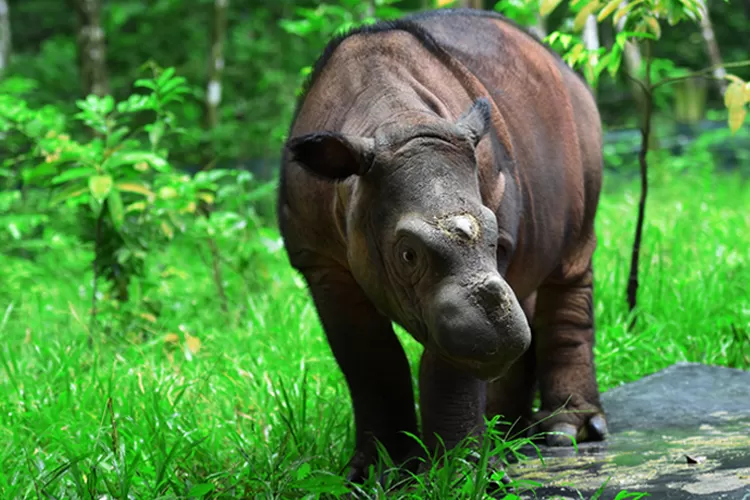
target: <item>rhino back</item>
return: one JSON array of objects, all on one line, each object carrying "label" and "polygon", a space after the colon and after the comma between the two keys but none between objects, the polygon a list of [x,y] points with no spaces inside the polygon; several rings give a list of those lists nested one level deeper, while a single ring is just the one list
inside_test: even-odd
[{"label": "rhino back", "polygon": [[507,279],[519,288],[533,288],[540,277],[566,266],[567,262],[580,261],[580,254],[593,251],[593,220],[601,183],[601,124],[595,101],[587,85],[559,56],[533,36],[498,14],[464,9],[446,9],[410,16],[411,20],[424,27],[444,49],[463,64],[483,85],[504,118],[505,144],[510,150],[514,165],[506,169],[514,173],[522,191],[524,220],[519,230],[519,245]]},{"label": "rhino back", "polygon": [[[527,33],[495,14],[446,9],[361,29],[332,42],[317,63],[305,94],[301,98],[289,137],[319,130],[336,130],[351,134],[370,135],[378,125],[410,110],[420,109],[452,120],[472,97],[488,95],[497,107],[495,150],[478,150],[480,176],[485,184],[494,183],[500,169],[508,173],[519,190],[522,205],[517,237],[518,247],[507,278],[518,289],[534,287],[566,258],[573,260],[583,240],[588,241],[599,185],[597,151],[601,133],[595,103],[583,81],[552,52]],[[329,255],[345,265],[346,251],[344,220],[345,204],[354,191],[355,178],[336,184],[317,179],[285,160],[282,168],[279,207],[280,226],[291,247]],[[494,186],[484,186],[489,193]]]}]

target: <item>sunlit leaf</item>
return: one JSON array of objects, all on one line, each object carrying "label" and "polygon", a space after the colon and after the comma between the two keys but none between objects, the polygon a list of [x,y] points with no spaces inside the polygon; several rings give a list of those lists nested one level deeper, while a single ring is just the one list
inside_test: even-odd
[{"label": "sunlit leaf", "polygon": [[613,12],[615,11],[620,4],[622,0],[611,0],[599,13],[597,17],[597,21],[601,22]]},{"label": "sunlit leaf", "polygon": [[105,199],[112,189],[113,183],[112,177],[108,175],[97,175],[89,178],[89,189],[96,200],[101,201]]},{"label": "sunlit leaf", "polygon": [[645,19],[645,21],[649,28],[652,34],[653,33],[656,37],[656,38],[660,38],[661,32],[661,30],[658,22],[656,18],[651,16],[650,16]]},{"label": "sunlit leaf", "polygon": [[165,186],[159,189],[159,197],[165,200],[177,198],[178,194],[176,189],[170,186]]},{"label": "sunlit leaf", "polygon": [[174,234],[174,230],[167,222],[163,221],[160,225],[160,227],[163,233],[167,238],[171,240],[173,238]]},{"label": "sunlit leaf", "polygon": [[177,334],[173,333],[167,333],[164,337],[164,342],[167,343],[171,344],[175,344],[179,342],[179,337]]},{"label": "sunlit leaf", "polygon": [[[156,318],[153,314],[149,313],[140,313],[139,316],[143,319],[152,323],[156,323],[157,319]],[[167,336],[165,336],[165,342],[166,340],[167,342],[166,337],[170,335],[175,335],[173,334],[167,334]],[[176,334],[175,337],[177,337]]]},{"label": "sunlit leaf", "polygon": [[201,347],[201,342],[199,338],[191,335],[185,332],[185,342],[186,346],[192,354],[197,354]]},{"label": "sunlit leaf", "polygon": [[194,201],[190,201],[184,208],[180,210],[180,213],[195,213],[196,209],[197,209],[197,205]]},{"label": "sunlit leaf", "polygon": [[559,4],[561,0],[542,0],[540,7],[540,13],[542,16],[546,16],[550,14]]},{"label": "sunlit leaf", "polygon": [[731,133],[734,134],[738,131],[744,122],[747,112],[744,106],[729,108],[729,113],[728,122]]},{"label": "sunlit leaf", "polygon": [[584,27],[589,16],[597,9],[599,5],[598,1],[593,1],[585,6],[576,16],[574,20],[573,30],[577,32],[581,31]]},{"label": "sunlit leaf", "polygon": [[613,18],[613,25],[617,25],[621,19],[625,16],[638,5],[645,0],[637,0],[634,2],[628,3],[627,5],[619,9],[616,13]]},{"label": "sunlit leaf", "polygon": [[733,108],[742,107],[746,101],[746,91],[744,82],[740,81],[733,81],[727,88],[724,95],[724,101],[727,108],[731,110]]},{"label": "sunlit leaf", "polygon": [[142,201],[138,202],[136,202],[131,204],[126,207],[125,212],[128,213],[134,211],[144,211],[146,208],[146,203]]},{"label": "sunlit leaf", "polygon": [[107,160],[106,167],[113,168],[124,165],[137,165],[143,162],[145,162],[159,172],[163,172],[167,171],[169,166],[166,160],[162,157],[154,153],[147,151],[133,151],[114,154]]},{"label": "sunlit leaf", "polygon": [[213,204],[215,199],[214,195],[210,193],[207,193],[203,192],[205,193],[200,193],[198,194],[198,198],[202,200],[206,203],[209,204]]},{"label": "sunlit leaf", "polygon": [[140,194],[147,197],[151,199],[155,197],[155,193],[146,186],[145,185],[131,182],[121,182],[116,184],[117,188],[122,191],[127,192],[133,193]]}]

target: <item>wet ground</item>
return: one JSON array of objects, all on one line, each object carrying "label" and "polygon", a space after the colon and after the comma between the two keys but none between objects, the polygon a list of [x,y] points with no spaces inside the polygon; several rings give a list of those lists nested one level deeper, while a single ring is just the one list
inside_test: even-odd
[{"label": "wet ground", "polygon": [[613,500],[621,490],[649,493],[651,499],[722,500],[750,500],[750,372],[686,363],[678,364],[636,382],[610,390],[602,396],[611,434],[606,442],[580,444],[578,453],[571,449],[541,448],[545,464],[536,459],[512,466],[508,471],[514,479],[536,481],[547,485],[521,494],[522,498],[559,499],[590,499],[607,482],[600,500]]}]

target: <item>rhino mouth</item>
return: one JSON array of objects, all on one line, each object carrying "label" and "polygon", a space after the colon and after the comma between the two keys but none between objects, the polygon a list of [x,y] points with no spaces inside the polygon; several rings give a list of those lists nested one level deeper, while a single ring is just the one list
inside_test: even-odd
[{"label": "rhino mouth", "polygon": [[531,342],[531,333],[525,314],[510,287],[498,273],[487,274],[474,288],[452,284],[444,285],[437,293],[433,304],[429,332],[430,342],[446,360],[482,379],[493,379],[503,375],[507,370],[528,348]]}]

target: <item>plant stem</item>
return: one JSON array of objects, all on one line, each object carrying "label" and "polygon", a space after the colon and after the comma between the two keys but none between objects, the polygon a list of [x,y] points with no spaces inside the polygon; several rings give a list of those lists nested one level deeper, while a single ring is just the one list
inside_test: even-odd
[{"label": "plant stem", "polygon": [[727,63],[720,65],[713,65],[689,74],[679,76],[666,78],[659,81],[651,86],[652,91],[662,86],[693,78],[703,76],[707,73],[711,73],[719,67],[722,67],[726,69],[750,66],[750,60],[745,60],[731,63]]},{"label": "plant stem", "polygon": [[221,309],[226,318],[228,319],[229,315],[228,301],[224,287],[221,269],[221,257],[217,246],[213,238],[209,236],[207,240],[210,249],[212,261],[212,271],[213,277],[217,290],[219,296]]},{"label": "plant stem", "polygon": [[[651,43],[648,39],[645,44],[646,52],[646,70],[645,79],[643,83],[645,103],[641,132],[642,138],[639,156],[641,183],[641,191],[636,228],[631,257],[631,264],[627,287],[627,300],[629,308],[629,312],[633,312],[637,304],[637,293],[639,285],[638,274],[640,252],[646,203],[648,191],[648,171],[647,156],[649,148],[649,142],[651,131],[651,118],[653,106],[653,87],[651,83],[651,64],[652,60]],[[637,316],[633,315],[629,326],[632,330],[635,325]]]},{"label": "plant stem", "polygon": [[94,258],[92,262],[93,277],[92,300],[92,304],[88,344],[89,342],[89,347],[93,347],[93,335],[94,329],[97,323],[97,299],[99,276],[97,261],[101,251],[101,241],[103,221],[105,212],[103,203],[96,220],[94,250]]}]

